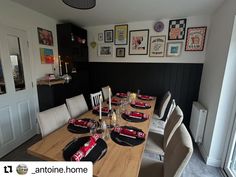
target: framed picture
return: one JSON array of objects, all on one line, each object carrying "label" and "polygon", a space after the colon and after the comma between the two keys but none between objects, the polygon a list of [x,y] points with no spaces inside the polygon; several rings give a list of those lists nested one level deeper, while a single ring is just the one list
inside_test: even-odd
[{"label": "framed picture", "polygon": [[103,44],[104,45],[99,45],[98,48],[98,56],[113,56],[113,45]]},{"label": "framed picture", "polygon": [[169,27],[168,40],[184,40],[185,36],[186,25],[187,19],[177,19],[175,20],[170,20],[169,23]]},{"label": "framed picture", "polygon": [[128,35],[128,25],[126,24],[122,25],[115,25],[115,45],[127,45]]},{"label": "framed picture", "polygon": [[40,44],[45,45],[53,46],[53,36],[51,31],[44,29],[38,27],[37,29],[38,33],[38,37],[39,41]]},{"label": "framed picture", "polygon": [[116,57],[125,57],[125,48],[116,48]]},{"label": "framed picture", "polygon": [[40,53],[41,63],[44,64],[52,64],[54,63],[54,59],[53,50],[51,49],[44,48],[40,48]]},{"label": "framed picture", "polygon": [[133,30],[129,32],[129,55],[147,55],[148,51],[148,43],[149,35],[149,31],[148,29],[145,29],[141,30]]},{"label": "framed picture", "polygon": [[208,27],[204,26],[202,27],[192,27],[187,29],[187,34],[185,46],[185,51],[203,51],[204,49],[205,39],[207,28]]},{"label": "framed picture", "polygon": [[182,48],[183,42],[168,42],[167,45],[167,57],[176,57],[181,55]]},{"label": "framed picture", "polygon": [[98,41],[103,41],[103,33],[98,33]]},{"label": "framed picture", "polygon": [[105,30],[104,33],[104,41],[105,43],[109,43],[113,42],[113,30]]},{"label": "framed picture", "polygon": [[152,57],[164,57],[165,51],[166,36],[164,35],[162,36],[151,36],[150,39],[150,47],[149,56]]}]

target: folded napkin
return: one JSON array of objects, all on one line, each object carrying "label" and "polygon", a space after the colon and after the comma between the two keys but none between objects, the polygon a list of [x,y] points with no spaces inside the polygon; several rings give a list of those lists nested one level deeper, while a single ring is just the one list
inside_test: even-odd
[{"label": "folded napkin", "polygon": [[87,156],[92,149],[96,146],[96,142],[100,137],[100,135],[98,134],[94,134],[96,135],[91,136],[89,141],[84,144],[85,145],[81,147],[71,158],[72,161],[80,161],[82,158]]},{"label": "folded napkin", "polygon": [[134,101],[130,104],[140,107],[149,107],[150,105],[144,102]]},{"label": "folded napkin", "polygon": [[138,95],[138,98],[149,100],[149,99],[153,99],[153,97],[152,96],[144,95]]},{"label": "folded napkin", "polygon": [[139,112],[135,111],[131,111],[131,112],[126,111],[125,114],[130,117],[132,118],[143,119],[148,119],[149,117],[149,115]]},{"label": "folded napkin", "polygon": [[114,98],[112,98],[111,101],[111,103],[119,104],[120,103],[120,99]]},{"label": "folded napkin", "polygon": [[72,118],[68,120],[70,121],[67,123],[72,124],[75,126],[81,127],[84,128],[91,128],[94,124],[92,121],[79,119]]},{"label": "folded napkin", "polygon": [[136,139],[137,138],[144,139],[145,137],[145,133],[143,133],[143,132],[130,129],[126,128],[119,127],[115,127],[114,130],[116,132],[123,136],[125,136]]},{"label": "folded napkin", "polygon": [[[109,108],[107,107],[102,107],[102,113],[108,113],[109,112]],[[99,106],[96,106],[94,109],[94,110],[99,111]]]},{"label": "folded napkin", "polygon": [[127,93],[117,93],[116,95],[120,97],[126,98],[127,97]]}]

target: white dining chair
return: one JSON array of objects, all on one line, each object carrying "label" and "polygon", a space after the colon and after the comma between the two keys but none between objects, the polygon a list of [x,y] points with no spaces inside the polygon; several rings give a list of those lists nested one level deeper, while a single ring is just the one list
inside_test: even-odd
[{"label": "white dining chair", "polygon": [[[111,89],[110,86],[105,86],[107,87],[102,87],[102,91],[104,100],[107,100],[109,97],[109,87],[111,91]],[[111,97],[112,95],[112,90],[111,92]]]},{"label": "white dining chair", "polygon": [[168,120],[164,129],[164,133],[163,135],[155,132],[149,132],[149,133],[146,145],[145,150],[149,152],[158,154],[160,155],[164,155],[165,151],[166,148],[169,142],[177,128],[180,126],[183,120],[183,113],[180,107],[178,106],[176,106],[176,107],[172,113],[171,114],[169,120]]},{"label": "white dining chair", "polygon": [[193,146],[192,142],[191,137],[184,124],[181,124],[175,132],[168,145],[166,148],[166,150],[164,158],[164,162],[156,161],[147,157],[143,157],[139,174],[139,177],[181,177],[182,174],[192,155],[193,151]]},{"label": "white dining chair", "polygon": [[73,118],[77,117],[84,113],[88,111],[88,107],[84,97],[82,93],[81,95],[76,96],[68,99],[66,99],[66,103],[70,114]]},{"label": "white dining chair", "polygon": [[175,109],[176,105],[175,99],[173,99],[170,106],[165,122],[164,120],[156,119],[152,119],[150,126],[150,127],[149,131],[151,132],[155,132],[160,134],[164,134],[164,129],[166,124],[169,119],[170,116],[174,109]]},{"label": "white dining chair", "polygon": [[167,91],[163,97],[159,106],[159,109],[158,109],[156,114],[153,114],[153,119],[162,119],[164,117],[166,109],[171,98],[171,94],[170,91]]},{"label": "white dining chair", "polygon": [[38,121],[42,136],[44,137],[45,136],[67,123],[70,117],[70,115],[65,104],[58,106],[47,110],[39,113],[38,112],[37,117]]},{"label": "white dining chair", "polygon": [[90,94],[91,101],[92,107],[94,107],[98,105],[99,105],[100,96],[102,99],[101,101],[103,102],[102,92],[100,90],[99,92]]}]

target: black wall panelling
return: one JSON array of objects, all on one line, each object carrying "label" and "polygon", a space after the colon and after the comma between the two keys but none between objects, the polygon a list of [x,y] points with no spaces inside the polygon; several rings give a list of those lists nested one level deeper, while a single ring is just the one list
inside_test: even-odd
[{"label": "black wall panelling", "polygon": [[102,86],[110,85],[112,89],[113,93],[120,92],[125,92],[129,90],[135,92],[139,89],[141,90],[141,93],[146,94],[152,95],[157,97],[157,105],[164,94],[169,89],[172,94],[172,98],[176,99],[176,103],[180,106],[184,113],[184,122],[187,127],[190,121],[192,102],[198,100],[198,96],[202,72],[203,64],[163,63],[119,63],[93,62],[89,64],[89,82],[90,92],[96,92],[100,90]]}]

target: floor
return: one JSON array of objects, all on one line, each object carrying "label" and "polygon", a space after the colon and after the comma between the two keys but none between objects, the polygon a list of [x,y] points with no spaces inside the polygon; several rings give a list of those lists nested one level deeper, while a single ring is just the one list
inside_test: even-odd
[{"label": "floor", "polygon": [[[206,165],[204,162],[199,150],[197,146],[194,146],[194,150],[193,154],[191,158],[182,175],[182,177],[223,177],[222,172],[221,174],[220,168],[216,168],[211,166]],[[159,155],[152,153],[146,152],[145,150],[144,155],[144,156],[149,158],[157,160],[157,161],[161,159],[160,158]]]},{"label": "floor", "polygon": [[[182,175],[182,177],[224,177],[221,173],[219,168],[212,167],[205,164],[197,147],[196,145],[194,148],[194,152],[185,170]],[[28,154],[27,153],[26,149],[41,139],[41,136],[37,135],[35,136],[13,151],[2,158],[0,158],[0,161],[36,161],[41,160]],[[159,159],[159,155],[153,154],[146,152],[143,155],[150,158]]]}]

